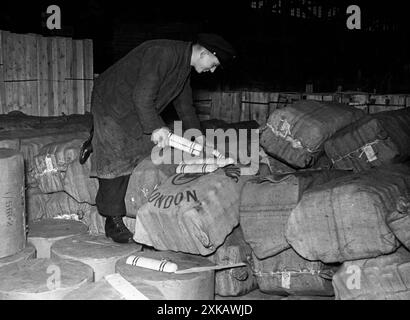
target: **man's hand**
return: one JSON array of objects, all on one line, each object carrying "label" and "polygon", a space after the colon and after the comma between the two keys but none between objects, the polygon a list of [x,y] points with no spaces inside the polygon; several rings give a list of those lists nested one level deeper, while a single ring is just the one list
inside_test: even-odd
[{"label": "man's hand", "polygon": [[151,136],[151,141],[159,147],[162,148],[164,148],[169,145],[169,140],[168,136],[170,132],[170,130],[166,127],[162,127],[162,128],[154,130]]}]

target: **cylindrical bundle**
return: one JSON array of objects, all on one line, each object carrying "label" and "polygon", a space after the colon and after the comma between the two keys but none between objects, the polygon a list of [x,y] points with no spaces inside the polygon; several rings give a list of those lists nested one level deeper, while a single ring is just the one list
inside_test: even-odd
[{"label": "cylindrical bundle", "polygon": [[[137,287],[142,283],[155,287],[162,293],[167,300],[214,300],[215,276],[214,270],[208,271],[183,274],[167,273],[130,265],[126,263],[127,258],[121,258],[116,265],[116,272],[120,274],[129,282]],[[145,251],[137,254],[140,256],[160,261],[166,260],[176,264],[179,270],[184,270],[188,268],[210,266],[214,264],[206,258],[197,256],[167,251],[159,252],[147,252]]]},{"label": "cylindrical bundle", "polygon": [[54,243],[51,248],[51,257],[57,257],[61,259],[69,259],[81,262],[88,265],[93,269],[94,275],[94,281],[98,281],[107,275],[115,273],[115,264],[119,259],[133,255],[138,255],[141,249],[141,245],[135,243],[123,244],[114,243],[111,239],[107,239],[105,235],[99,235],[95,236],[87,234],[80,235],[60,240]]},{"label": "cylindrical bundle", "polygon": [[259,288],[262,292],[280,295],[293,295],[312,296],[316,295],[321,296],[333,296],[334,294],[331,280],[335,270],[334,266],[330,267],[318,261],[309,261],[300,256],[291,248],[274,256],[260,260],[253,254],[253,264],[254,274],[257,280]]},{"label": "cylindrical bundle", "polygon": [[332,281],[335,292],[336,300],[410,300],[410,253],[402,247],[395,252],[388,255],[384,255],[371,259],[356,260],[344,262],[341,268],[335,274]]},{"label": "cylindrical bundle", "polygon": [[234,159],[230,158],[216,159],[218,158],[194,158],[190,159],[187,159],[179,163],[181,164],[178,165],[205,165],[203,164],[210,165],[216,165],[219,167],[224,167],[235,163]]},{"label": "cylindrical bundle", "polygon": [[195,156],[198,156],[205,151],[207,155],[212,155],[218,159],[224,159],[224,156],[217,150],[205,144],[204,146],[196,142],[193,142],[185,138],[176,135],[170,132],[168,135],[169,146],[173,147],[180,150],[188,153]]},{"label": "cylindrical bundle", "polygon": [[24,162],[22,154],[17,151],[9,149],[0,149],[0,169],[1,173],[0,186],[0,258],[13,255],[24,249],[26,241],[25,218],[25,194],[24,171]]},{"label": "cylindrical bundle", "polygon": [[187,139],[174,134],[170,132],[168,135],[169,143],[170,146],[193,155],[198,156],[199,156],[203,149],[203,146],[195,142],[193,142]]},{"label": "cylindrical bundle", "polygon": [[33,259],[20,262],[16,265],[10,265],[0,268],[0,300],[60,300],[70,292],[91,281],[93,276],[92,269],[88,266],[80,262],[71,260],[47,259]]},{"label": "cylindrical bundle", "polygon": [[126,263],[130,265],[149,269],[157,271],[173,273],[173,272],[177,271],[178,267],[176,264],[166,260],[158,260],[138,255],[136,256],[129,256],[126,261]]},{"label": "cylindrical bundle", "polygon": [[219,167],[215,164],[181,164],[176,168],[176,172],[177,174],[186,173],[210,173],[216,171]]}]

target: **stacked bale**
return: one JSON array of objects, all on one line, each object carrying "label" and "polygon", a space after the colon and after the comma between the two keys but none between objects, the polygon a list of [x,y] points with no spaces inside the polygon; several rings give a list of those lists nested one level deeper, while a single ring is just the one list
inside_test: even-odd
[{"label": "stacked bale", "polygon": [[[279,192],[269,195],[269,190],[253,185],[255,197],[249,196],[249,190],[244,191],[240,201],[249,201],[256,209],[244,208],[240,223],[254,252],[254,259],[265,279],[257,275],[259,288],[276,294],[280,293],[280,280],[273,281],[273,275],[284,275],[278,270],[278,262],[268,260],[276,257],[280,261],[286,261],[285,255],[290,250],[306,263],[318,263],[322,265],[344,264],[341,270],[348,268],[349,264],[368,259],[378,265],[387,264],[381,257],[393,257],[395,251],[403,245],[409,249],[410,220],[408,215],[410,204],[410,166],[402,164],[409,159],[410,125],[409,110],[382,112],[366,116],[361,111],[341,104],[307,101],[300,101],[289,107],[275,111],[271,114],[267,123],[262,129],[261,144],[267,153],[297,169],[295,175],[300,172],[300,168],[349,170],[344,174],[305,188],[294,202],[287,215],[275,215],[275,205],[279,206],[287,198]],[[379,290],[373,297],[391,298],[402,291],[399,287],[389,290]],[[340,293],[336,292],[336,298],[355,298],[372,297],[368,295]],[[259,196],[267,196],[269,201],[260,201]],[[288,259],[286,263],[290,268],[293,262]],[[312,281],[307,287],[315,288]],[[254,220],[249,220],[253,211]],[[368,280],[367,289],[372,286]],[[258,216],[262,222],[256,223]],[[289,290],[288,294],[298,294]],[[380,285],[376,280],[373,285]]]},{"label": "stacked bale", "polygon": [[406,161],[410,158],[410,109],[404,109],[397,111],[388,111],[366,116],[358,121],[340,131],[327,141],[324,146],[326,153],[333,163],[336,168],[350,170],[358,172],[370,169],[385,164],[398,163]]},{"label": "stacked bale", "polygon": [[349,260],[371,258],[394,252],[400,245],[399,241],[386,223],[387,216],[396,209],[396,204],[404,190],[410,190],[410,167],[400,164],[392,166],[376,168],[365,172],[354,174],[339,178],[306,191],[298,205],[292,212],[289,219],[286,235],[288,241],[296,251],[309,260],[320,260],[324,262],[343,262]]},{"label": "stacked bale", "polygon": [[[408,159],[405,138],[409,131],[408,124],[401,120],[407,117],[407,113],[388,113],[366,117],[361,110],[340,104],[301,101],[293,105],[273,111],[262,131],[261,144],[269,155],[258,174],[252,177],[234,177],[229,170],[219,170],[211,174],[175,174],[175,165],[156,165],[148,157],[133,171],[126,197],[127,216],[124,220],[138,242],[162,251],[144,251],[137,254],[178,262],[182,268],[201,266],[226,265],[245,261],[245,267],[195,273],[185,275],[169,274],[128,265],[125,257],[117,261],[116,271],[109,268],[109,273],[117,272],[132,286],[150,298],[167,299],[213,299],[214,295],[231,297],[263,292],[271,297],[291,295],[288,299],[302,299],[306,296],[331,297],[334,293],[337,299],[376,299],[407,298],[409,283],[407,272],[408,257],[410,226],[409,212],[410,202],[410,168],[402,164],[391,165]],[[89,177],[89,162],[82,166],[78,162],[78,149],[82,136],[77,135],[66,139],[38,141],[24,153],[31,168],[28,208],[29,218],[63,217],[82,220],[93,234],[103,234],[105,219],[97,213],[94,201],[97,185]],[[383,140],[372,146],[378,161],[361,161],[370,154],[368,147],[359,160],[335,161],[332,150],[340,157],[357,142],[358,148],[368,145],[375,136]],[[75,291],[88,299],[93,297],[85,292],[103,290],[115,299],[124,299],[120,292],[106,279],[99,275],[100,281],[79,288],[66,297],[75,297]],[[361,272],[361,289],[357,289],[353,271],[357,269]],[[101,242],[87,238],[85,247],[90,251]],[[73,252],[66,256],[56,247],[56,254],[68,261],[79,253]],[[2,143],[20,148],[21,140],[15,141],[9,137]],[[384,119],[391,119],[398,128],[395,132]],[[38,270],[28,265],[20,270]],[[358,171],[337,171],[333,167]],[[379,132],[388,132],[387,136],[380,136]],[[372,128],[376,128],[376,135],[371,135]],[[30,289],[23,296],[32,296]],[[392,273],[391,279],[386,279],[386,274]],[[221,124],[224,130],[230,125]],[[18,258],[19,264],[26,258]],[[71,238],[62,242],[78,240]],[[177,288],[176,282],[184,285]]]},{"label": "stacked bale", "polygon": [[178,174],[169,178],[152,193],[147,203],[139,209],[136,221],[134,240],[138,242],[154,247],[159,250],[171,250],[194,254],[208,255],[214,252],[224,241],[226,237],[239,223],[239,196],[235,182],[224,174],[212,173],[207,175],[195,174]]},{"label": "stacked bale", "polygon": [[358,120],[364,116],[364,112],[358,109],[343,104],[330,102],[322,102],[310,100],[308,101],[299,101],[285,108],[276,110],[270,115],[266,125],[260,130],[262,131],[260,143],[267,153],[272,155],[297,168],[304,168],[311,167],[323,151],[323,143],[339,130]]},{"label": "stacked bale", "polygon": [[208,258],[217,265],[230,265],[242,262],[246,263],[247,265],[243,267],[233,268],[225,270],[216,271],[215,276],[215,294],[221,296],[242,296],[256,289],[257,287],[257,282],[250,264],[252,257],[252,250],[248,243],[245,242],[242,229],[239,226],[234,229],[232,233],[228,235],[223,245],[218,248],[215,253]]},{"label": "stacked bale", "polygon": [[333,277],[333,284],[335,291],[336,299],[347,300],[355,299],[356,300],[410,300],[410,251],[400,247],[397,251],[389,255],[383,255],[373,259],[364,259],[352,261],[346,261],[343,265]]}]

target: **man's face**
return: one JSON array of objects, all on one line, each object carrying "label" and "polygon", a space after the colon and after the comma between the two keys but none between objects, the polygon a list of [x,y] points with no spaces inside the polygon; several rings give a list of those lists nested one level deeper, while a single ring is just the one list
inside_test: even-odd
[{"label": "man's face", "polygon": [[196,64],[194,65],[195,69],[198,73],[207,72],[209,71],[213,73],[215,70],[220,64],[218,59],[215,55],[210,52],[206,50],[205,50],[201,52]]}]

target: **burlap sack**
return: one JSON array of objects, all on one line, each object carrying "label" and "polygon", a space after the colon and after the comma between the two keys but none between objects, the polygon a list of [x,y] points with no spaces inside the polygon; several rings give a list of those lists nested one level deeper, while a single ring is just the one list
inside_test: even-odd
[{"label": "burlap sack", "polygon": [[218,248],[215,253],[208,257],[213,262],[218,265],[226,265],[244,262],[248,264],[248,266],[216,271],[215,275],[215,294],[222,296],[242,296],[252,291],[257,288],[256,278],[254,276],[249,262],[252,257],[252,249],[244,240],[242,229],[238,225],[229,236],[228,235],[223,245]]},{"label": "burlap sack", "polygon": [[305,192],[301,200],[289,217],[286,238],[291,246],[303,257],[310,260],[320,260],[326,263],[339,262],[376,257],[383,254],[388,254],[398,249],[399,243],[392,231],[386,223],[386,217],[395,210],[398,199],[410,184],[410,167],[403,165],[393,165],[389,167],[382,167],[336,179],[328,183],[312,188]]},{"label": "burlap sack", "polygon": [[366,259],[351,261],[346,261],[340,269],[335,274],[332,281],[335,292],[336,300],[410,300],[410,254],[405,248],[400,248],[395,252],[388,255],[384,255],[371,259]]},{"label": "burlap sack", "polygon": [[253,256],[254,273],[258,283],[259,288],[262,292],[279,295],[326,296],[334,296],[331,279],[335,271],[335,267],[325,265],[318,261],[309,261],[302,258],[292,249],[288,249],[272,257],[261,260],[254,255]]},{"label": "burlap sack", "polygon": [[171,177],[154,190],[147,203],[138,210],[136,221],[134,238],[136,242],[152,246],[160,250],[170,250],[203,255],[208,255],[214,252],[224,241],[227,236],[239,222],[239,193],[235,181],[219,171],[207,175],[194,174],[178,174]]},{"label": "burlap sack", "polygon": [[355,123],[339,131],[325,143],[324,147],[327,154],[334,164],[335,168],[351,170],[358,172],[385,164],[402,162],[410,158],[410,109],[403,109],[398,111],[382,112],[364,117]]},{"label": "burlap sack", "polygon": [[285,108],[275,110],[270,116],[266,124],[261,130],[261,139],[260,143],[267,153],[285,162],[298,168],[304,168],[311,167],[319,156],[323,153],[323,143],[339,130],[356,121],[365,115],[362,110],[342,104],[331,102],[322,102],[310,100],[300,100]]},{"label": "burlap sack", "polygon": [[158,187],[171,176],[175,174],[176,164],[165,164],[155,165],[150,156],[140,162],[134,170],[130,178],[125,198],[126,209],[127,211],[127,216],[132,217],[136,217],[139,208],[148,202],[148,198],[149,198],[154,189]]},{"label": "burlap sack", "polygon": [[304,191],[313,186],[327,182],[335,178],[349,174],[348,172],[337,170],[319,170],[317,171],[300,171],[295,173],[281,174],[276,174],[260,178],[255,178],[248,181],[242,190],[241,196],[240,213],[240,223],[243,230],[245,239],[251,246],[255,254],[260,260],[276,254],[290,247],[285,237],[285,233],[289,216],[291,212],[297,205]]}]

